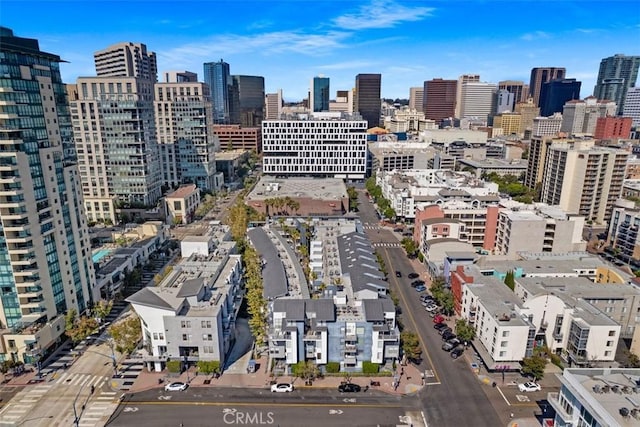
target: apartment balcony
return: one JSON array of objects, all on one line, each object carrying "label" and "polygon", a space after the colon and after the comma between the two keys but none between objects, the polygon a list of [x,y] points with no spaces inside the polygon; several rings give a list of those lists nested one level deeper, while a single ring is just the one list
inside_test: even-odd
[{"label": "apartment balcony", "polygon": [[554,340],[558,341],[562,341],[563,337],[563,333],[561,332],[554,332],[553,335]]},{"label": "apartment balcony", "polygon": [[574,410],[571,408],[569,413],[560,403],[559,398],[559,392],[548,392],[547,395],[547,401],[552,407],[565,424],[571,425],[573,420],[572,412]]},{"label": "apartment balcony", "polygon": [[13,266],[31,266],[36,263],[36,258],[35,256],[31,256],[29,257],[17,257],[10,259],[10,264]]}]

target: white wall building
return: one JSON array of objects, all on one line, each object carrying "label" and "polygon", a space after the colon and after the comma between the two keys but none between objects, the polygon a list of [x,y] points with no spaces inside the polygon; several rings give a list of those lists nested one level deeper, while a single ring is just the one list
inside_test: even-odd
[{"label": "white wall building", "polygon": [[480,120],[486,121],[490,115],[494,114],[495,110],[496,101],[497,85],[492,83],[476,82],[469,82],[461,84],[461,100],[459,118],[477,118]]},{"label": "white wall building", "polygon": [[616,102],[604,100],[599,100],[595,97],[591,96],[581,100],[573,100],[566,102],[563,108],[561,131],[566,132],[570,135],[576,135],[581,134],[594,135],[598,118],[616,115],[617,107]]},{"label": "white wall building", "polygon": [[623,109],[623,117],[632,117],[632,124],[635,128],[640,126],[640,87],[633,87],[628,89]]},{"label": "white wall building", "polygon": [[554,115],[547,117],[536,117],[533,121],[532,135],[535,136],[556,135],[560,131],[562,124],[563,117],[561,113],[554,113]]},{"label": "white wall building", "polygon": [[265,120],[262,124],[263,148],[263,171],[266,175],[289,176],[306,176],[329,177],[352,179],[363,179],[366,173],[367,129],[367,121],[349,118],[341,113],[326,112],[309,115],[298,115],[297,119],[289,120]]}]

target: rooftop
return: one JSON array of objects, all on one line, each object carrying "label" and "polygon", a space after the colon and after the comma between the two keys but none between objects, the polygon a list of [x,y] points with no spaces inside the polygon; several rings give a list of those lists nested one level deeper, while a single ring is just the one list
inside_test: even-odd
[{"label": "rooftop", "polygon": [[183,199],[190,196],[192,194],[197,191],[197,186],[194,184],[187,184],[181,186],[173,192],[166,196],[167,199]]},{"label": "rooftop", "polygon": [[287,280],[284,267],[278,255],[278,250],[263,228],[258,227],[249,230],[247,233],[249,240],[263,260],[263,265],[262,274],[265,298],[272,299],[287,295],[288,291]]},{"label": "rooftop", "polygon": [[247,202],[254,200],[263,200],[276,197],[307,198],[327,200],[339,200],[348,197],[346,186],[342,179],[328,178],[289,178],[283,179],[270,176],[263,176],[258,182],[247,198]]}]

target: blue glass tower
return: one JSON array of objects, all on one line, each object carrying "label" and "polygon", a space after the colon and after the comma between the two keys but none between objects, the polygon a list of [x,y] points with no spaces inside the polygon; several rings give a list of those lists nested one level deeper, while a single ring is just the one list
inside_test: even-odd
[{"label": "blue glass tower", "polygon": [[311,103],[310,108],[314,112],[329,111],[330,81],[328,77],[314,77],[312,83]]},{"label": "blue glass tower", "polygon": [[214,62],[204,63],[204,79],[210,89],[211,98],[213,105],[214,119],[214,123],[219,124],[226,124],[230,123],[230,87],[232,83],[229,64],[225,62],[222,59],[218,62]]}]

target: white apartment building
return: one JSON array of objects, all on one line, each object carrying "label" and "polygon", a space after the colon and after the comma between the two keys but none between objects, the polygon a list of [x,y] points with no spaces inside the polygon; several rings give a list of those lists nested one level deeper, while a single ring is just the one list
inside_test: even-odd
[{"label": "white apartment building", "polygon": [[463,74],[458,77],[457,85],[456,90],[456,102],[455,106],[454,115],[457,119],[458,118],[464,117],[460,115],[462,103],[462,85],[467,83],[474,82],[480,82],[480,75],[474,74]]},{"label": "white apartment building", "polygon": [[550,135],[551,136],[555,135],[560,131],[562,124],[563,118],[561,113],[555,113],[551,116],[547,117],[537,117],[533,119],[532,136],[537,136],[537,137]]},{"label": "white apartment building", "polygon": [[541,201],[550,205],[558,205],[567,212],[584,216],[587,221],[603,224],[609,220],[614,202],[620,197],[626,168],[626,162],[629,155],[628,151],[601,147],[579,149],[567,144],[552,144],[547,150],[543,175]]},{"label": "white apartment building", "polygon": [[166,186],[174,188],[182,184],[193,183],[203,191],[215,191],[219,189],[215,158],[215,152],[219,150],[219,140],[214,131],[213,108],[206,83],[197,82],[197,76],[193,73],[174,73],[175,80],[155,84],[154,111],[160,162],[163,182]]},{"label": "white apartment building", "polygon": [[459,118],[476,118],[486,122],[489,116],[494,114],[496,107],[496,101],[497,85],[492,83],[474,82],[466,82],[461,85],[461,93]]},{"label": "white apartment building", "polygon": [[617,106],[615,102],[606,100],[599,100],[595,97],[591,96],[581,100],[572,100],[567,102],[563,107],[561,131],[573,135],[581,134],[594,135],[598,117],[616,116]]},{"label": "white apartment building", "polygon": [[635,127],[640,127],[640,87],[632,87],[627,90],[626,100],[623,107],[623,117],[632,117],[632,125]]},{"label": "white apartment building", "polygon": [[586,250],[586,243],[582,237],[582,233],[585,221],[584,217],[576,215],[570,215],[558,207],[541,204],[534,205],[521,205],[514,209],[504,209],[499,212],[497,225],[495,253],[505,255],[515,256],[518,252],[573,252]]},{"label": "white apartment building", "polygon": [[165,201],[167,208],[167,219],[170,224],[187,224],[193,221],[195,212],[200,204],[200,189],[194,184],[187,184],[180,187],[165,197]]},{"label": "white apartment building", "polygon": [[220,362],[221,367],[225,367],[225,359],[235,339],[235,321],[243,299],[242,282],[242,263],[240,255],[232,254],[236,244],[232,242],[221,242],[214,254],[207,256],[195,254],[177,264],[166,278],[157,286],[144,288],[127,299],[141,319],[143,345],[147,352],[143,359],[148,369],[160,372],[164,369],[168,360],[180,360],[194,366],[200,360]]},{"label": "white apartment building", "polygon": [[296,119],[286,120],[265,120],[262,124],[263,148],[263,171],[266,175],[289,176],[307,176],[330,177],[349,179],[364,179],[366,170],[367,134],[367,121],[357,120],[342,113],[327,112],[308,115],[298,115]]},{"label": "white apartment building", "polygon": [[155,52],[147,51],[146,45],[141,43],[124,42],[112,45],[105,49],[94,53],[94,59],[96,70],[96,75],[100,77],[122,77],[131,76],[149,80],[155,83],[157,80],[157,62]]}]

